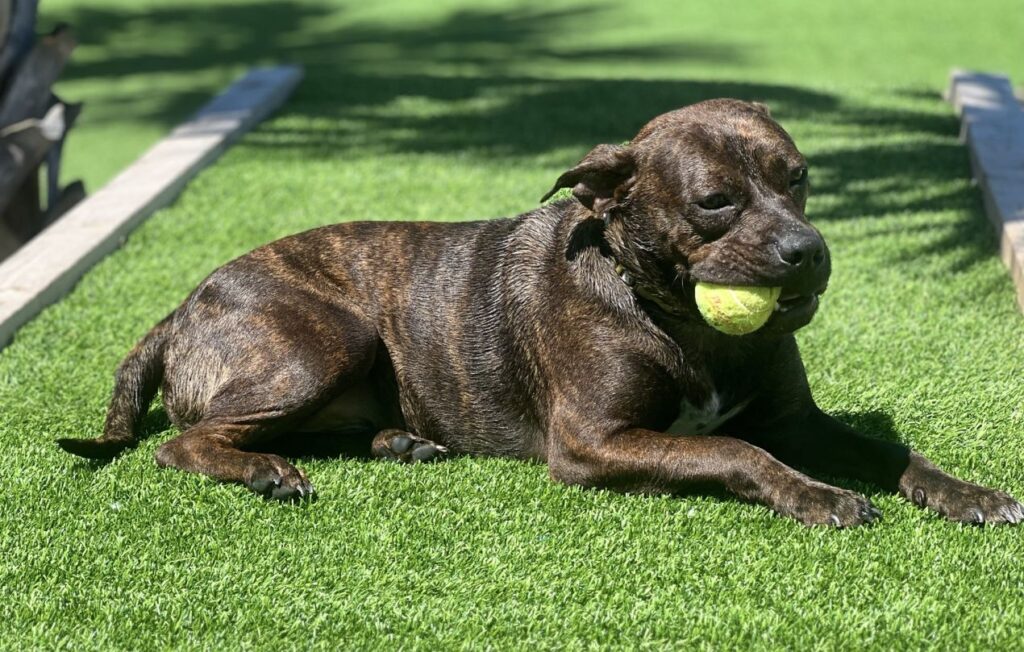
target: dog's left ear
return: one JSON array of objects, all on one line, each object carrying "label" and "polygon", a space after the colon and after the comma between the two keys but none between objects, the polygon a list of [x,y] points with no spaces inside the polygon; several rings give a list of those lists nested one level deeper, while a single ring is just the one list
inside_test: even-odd
[{"label": "dog's left ear", "polygon": [[625,197],[635,181],[635,160],[630,146],[603,144],[597,146],[581,160],[578,164],[561,175],[553,187],[540,201],[545,201],[561,188],[572,187],[572,193],[582,204],[599,216],[617,205]]}]

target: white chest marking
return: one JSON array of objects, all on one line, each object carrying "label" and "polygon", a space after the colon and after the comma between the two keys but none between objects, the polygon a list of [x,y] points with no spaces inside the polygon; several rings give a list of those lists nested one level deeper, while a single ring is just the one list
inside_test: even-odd
[{"label": "white chest marking", "polygon": [[704,435],[713,432],[720,426],[740,413],[751,402],[752,396],[730,406],[723,406],[720,395],[715,390],[702,407],[695,406],[684,399],[680,403],[678,416],[668,428],[667,433],[677,435]]}]

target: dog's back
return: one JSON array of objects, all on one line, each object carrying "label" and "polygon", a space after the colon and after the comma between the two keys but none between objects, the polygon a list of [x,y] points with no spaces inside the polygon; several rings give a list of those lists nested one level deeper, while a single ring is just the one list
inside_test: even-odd
[{"label": "dog's back", "polygon": [[[267,394],[298,384],[325,383],[311,391],[321,398],[296,429],[337,430],[362,423],[368,430],[402,426],[465,453],[543,458],[542,405],[537,404],[539,379],[533,352],[552,311],[561,307],[551,300],[552,270],[566,255],[562,232],[569,205],[561,202],[512,219],[448,223],[402,222],[353,222],[319,228],[275,241],[222,266],[201,283],[174,315],[167,345],[164,404],[175,424],[185,429],[209,416],[211,400],[226,389],[254,359],[266,369],[279,368],[270,376]],[[295,370],[315,366],[329,352],[353,347],[354,332],[336,319],[339,308],[379,336],[381,343],[362,364],[368,366],[364,381],[346,386],[330,386],[336,379],[330,374],[312,374]]]}]

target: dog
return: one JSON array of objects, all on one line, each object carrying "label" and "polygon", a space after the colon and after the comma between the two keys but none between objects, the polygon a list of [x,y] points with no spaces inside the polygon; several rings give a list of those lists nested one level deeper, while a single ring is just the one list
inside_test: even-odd
[{"label": "dog", "polygon": [[[811,322],[830,276],[830,253],[821,235],[804,216],[809,186],[807,161],[763,104],[721,98],[698,103],[655,117],[626,145],[599,145],[559,178],[542,203],[564,187],[571,195],[514,218],[459,223],[351,222],[318,228],[267,244],[215,270],[178,308],[153,328],[121,362],[101,438],[58,440],[62,449],[87,458],[109,459],[138,442],[139,423],[162,383],[164,407],[181,434],[157,448],[157,464],[244,485],[267,498],[302,500],[316,495],[305,473],[265,447],[310,437],[365,438],[373,457],[407,462],[439,460],[450,454],[497,456],[543,461],[555,482],[629,492],[686,493],[710,486],[810,525],[849,527],[873,523],[881,514],[864,495],[820,482],[795,469],[865,481],[961,523],[1017,523],[1024,520],[1024,506],[1005,493],[956,479],[903,445],[864,436],[819,410],[812,398],[793,332]],[[695,282],[783,288],[769,322],[753,334],[733,337],[714,330],[702,320],[693,297]]]}]

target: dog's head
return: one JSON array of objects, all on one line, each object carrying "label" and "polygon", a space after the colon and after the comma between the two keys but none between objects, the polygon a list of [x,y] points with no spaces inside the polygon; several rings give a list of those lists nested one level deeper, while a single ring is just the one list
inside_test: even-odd
[{"label": "dog's head", "polygon": [[763,332],[789,333],[809,323],[817,308],[819,295],[825,290],[830,272],[829,252],[819,232],[809,224],[804,214],[808,190],[807,163],[790,138],[762,104],[722,99],[698,103],[652,119],[627,145],[599,145],[574,167],[561,175],[551,192],[568,187],[584,207],[607,222],[606,236],[623,265],[643,289],[680,311],[696,315],[692,289],[695,282],[735,285],[783,287],[779,303]]}]

